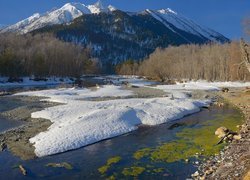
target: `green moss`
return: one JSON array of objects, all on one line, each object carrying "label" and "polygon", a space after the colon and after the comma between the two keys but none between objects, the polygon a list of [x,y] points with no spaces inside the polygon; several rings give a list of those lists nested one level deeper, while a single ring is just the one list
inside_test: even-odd
[{"label": "green moss", "polygon": [[153,172],[158,173],[160,173],[164,171],[164,168],[156,168],[158,169],[153,169]]},{"label": "green moss", "polygon": [[68,164],[70,163],[64,162],[62,163],[49,163],[45,166],[49,167],[60,168],[64,168],[69,170],[73,169],[72,165]]},{"label": "green moss", "polygon": [[157,161],[164,161],[169,163],[181,160],[181,159],[185,159],[191,156],[195,155],[195,154],[198,150],[198,148],[194,146],[192,146],[182,140],[177,140],[179,141],[175,141],[167,143],[156,148],[155,149],[151,154],[151,159]]},{"label": "green moss", "polygon": [[113,157],[107,160],[107,165],[109,165],[117,163],[121,160],[121,157],[120,156],[116,156],[114,157]]},{"label": "green moss", "polygon": [[128,176],[132,176],[136,177],[143,173],[145,170],[145,168],[143,167],[134,166],[129,168],[124,168],[122,172],[123,175]]},{"label": "green moss", "polygon": [[102,174],[106,173],[110,167],[111,166],[105,165],[103,166],[99,168],[98,167],[98,171]]},{"label": "green moss", "polygon": [[[224,126],[234,131],[238,130],[237,129],[237,125],[242,123],[243,119],[240,113],[236,112],[231,114],[227,116],[223,115],[216,115],[212,118],[203,122],[200,122],[196,125],[192,124],[188,124],[177,131],[175,139],[169,142],[159,144],[157,147],[140,149],[133,153],[133,157],[132,166],[126,168],[120,167],[116,167],[117,174],[111,172],[111,166],[113,170],[113,165],[117,163],[122,159],[118,156],[109,159],[106,164],[98,169],[103,176],[108,179],[112,179],[120,177],[121,173],[125,176],[131,176],[136,178],[143,173],[150,173],[154,174],[161,173],[167,171],[167,169],[161,168],[158,166],[154,166],[155,163],[163,163],[161,162],[171,163],[179,161],[184,161],[193,157],[204,158],[218,153],[223,148],[224,144],[217,145],[219,138],[214,134],[217,128]],[[145,164],[148,160],[152,160],[149,164]],[[196,156],[198,152],[199,156]]]},{"label": "green moss", "polygon": [[102,174],[105,174],[112,165],[118,163],[121,159],[121,157],[120,156],[116,156],[114,157],[113,157],[107,160],[107,163],[103,166],[99,168],[98,167],[98,171]]},{"label": "green moss", "polygon": [[116,179],[114,175],[112,175],[107,178],[105,179],[110,180],[115,180]]},{"label": "green moss", "polygon": [[141,149],[137,151],[133,154],[133,157],[138,160],[140,160],[142,158],[149,156],[152,150],[149,148],[144,148],[142,149]]},{"label": "green moss", "polygon": [[200,124],[201,126],[194,128],[185,128],[180,132],[175,135],[179,138],[175,141],[169,142],[155,148],[151,150],[151,154],[150,155],[152,160],[157,161],[164,161],[169,163],[177,161],[184,160],[196,155],[196,153],[200,153],[204,156],[210,156],[218,153],[223,148],[224,144],[218,145],[217,144],[219,140],[214,134],[217,128],[224,126],[231,130],[236,131],[237,130],[236,126],[242,122],[243,120],[239,113],[232,116],[216,116],[216,118],[212,120],[206,121]]}]

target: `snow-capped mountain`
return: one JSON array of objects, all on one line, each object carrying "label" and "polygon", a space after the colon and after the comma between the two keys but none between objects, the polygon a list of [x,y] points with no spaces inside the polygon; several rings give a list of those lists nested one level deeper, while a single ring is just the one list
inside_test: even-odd
[{"label": "snow-capped mountain", "polygon": [[99,59],[105,64],[116,64],[128,59],[139,60],[144,59],[158,47],[164,48],[170,45],[192,44],[200,44],[212,42],[216,42],[223,43],[231,41],[219,33],[202,26],[170,9],[153,10],[147,9],[141,12],[125,12],[115,8],[111,5],[105,6],[99,1],[93,5],[86,5],[79,3],[68,3],[58,9],[42,14],[36,14],[26,19],[4,29],[0,32],[14,32],[22,34],[30,32],[34,34],[39,33],[53,33],[59,39],[81,45],[92,49],[92,56]]},{"label": "snow-capped mountain", "polygon": [[0,24],[0,30],[6,28],[7,26],[3,24]]},{"label": "snow-capped mountain", "polygon": [[[98,14],[102,12],[108,13],[117,10],[116,8],[110,5],[108,6],[104,6],[101,0],[98,1],[98,2],[92,5],[86,5],[79,3],[67,3],[62,7],[58,9],[53,10],[53,11],[42,14],[37,13],[13,25],[4,28],[1,32],[14,32],[24,34],[44,27],[53,25],[70,23],[75,19],[85,14]],[[212,41],[220,41],[220,38],[224,36],[208,28],[202,27],[191,20],[182,16],[178,14],[174,11],[168,8],[167,9],[155,10],[150,10],[148,9],[143,12],[147,13],[159,21],[172,31],[178,33],[173,30],[173,26],[179,29],[192,34],[208,39]],[[132,13],[128,13],[129,15],[134,14]]]},{"label": "snow-capped mountain", "polygon": [[110,5],[106,7],[105,7],[100,0],[96,4],[87,6],[83,4],[79,3],[68,3],[66,4],[62,7],[46,13],[45,14],[41,14],[37,13],[28,18],[21,21],[2,30],[1,32],[14,32],[18,33],[23,34],[30,32],[34,30],[48,26],[59,24],[63,24],[72,22],[75,19],[83,15],[84,14],[98,14],[102,12],[111,12],[115,10],[115,8],[114,7]]},{"label": "snow-capped mountain", "polygon": [[220,41],[219,37],[223,37],[222,35],[208,28],[202,27],[191,20],[178,14],[174,11],[169,8],[165,9],[157,10],[155,11],[147,9],[146,12],[150,14],[155,18],[161,22],[167,27],[173,31],[174,32],[175,32],[172,26],[174,26],[177,28],[187,32],[201,37],[204,38],[210,39],[212,41]]}]

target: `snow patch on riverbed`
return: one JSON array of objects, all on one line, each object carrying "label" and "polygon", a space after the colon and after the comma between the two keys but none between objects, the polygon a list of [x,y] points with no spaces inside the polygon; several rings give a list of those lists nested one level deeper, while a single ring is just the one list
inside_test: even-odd
[{"label": "snow patch on riverbed", "polygon": [[148,125],[155,125],[164,123],[173,120],[179,119],[186,115],[200,111],[200,107],[206,105],[206,103],[202,102],[187,100],[171,100],[168,98],[155,98],[151,99],[126,99],[97,102],[89,101],[88,102],[74,101],[70,102],[66,105],[49,108],[39,112],[32,113],[32,118],[44,118],[49,119],[54,123],[46,132],[45,131],[30,139],[30,143],[34,143],[36,155],[40,157],[43,156],[54,154],[77,148],[100,141],[101,140],[124,134],[137,129],[139,125],[143,124]]},{"label": "snow patch on riverbed", "polygon": [[26,95],[31,96],[46,97],[46,98],[42,100],[47,100],[53,102],[64,103],[68,103],[69,101],[80,100],[87,100],[92,98],[107,97],[122,97],[129,96],[133,95],[133,92],[129,90],[125,90],[120,87],[122,86],[106,85],[100,88],[94,88],[93,90],[85,88],[69,88],[51,89],[47,90],[37,91],[24,92],[15,94],[16,95]]},{"label": "snow patch on riverbed", "polygon": [[172,85],[158,85],[153,88],[155,88],[168,91],[171,90],[213,90],[219,90],[223,87],[246,87],[250,86],[250,82],[216,82],[198,81],[191,81],[189,82],[183,83],[179,83]]},{"label": "snow patch on riverbed", "polygon": [[145,99],[147,98],[137,98],[121,99],[102,101],[90,101],[89,98],[96,97],[127,96],[132,95],[131,91],[121,89],[121,87],[109,85],[93,91],[86,89],[74,89],[76,88],[66,89],[49,90],[30,92],[19,93],[15,95],[42,96],[49,97],[45,100],[49,101],[65,103],[66,104],[48,108],[41,111],[32,113],[32,118],[43,118],[48,119],[54,123],[46,131],[41,133],[30,139],[30,143],[34,143],[36,156],[40,157],[54,154],[82,147],[86,145],[94,143],[104,139],[110,138],[130,132],[137,129],[139,125],[155,125],[164,123],[173,120],[179,119],[187,115],[200,111],[200,107],[207,106],[210,102],[207,100],[192,100],[183,95],[179,92],[180,97],[178,98],[166,97]]},{"label": "snow patch on riverbed", "polygon": [[8,79],[10,78],[4,77],[0,77],[0,87],[16,87],[33,86],[47,86],[51,85],[66,84],[70,84],[74,82],[74,80],[69,78],[61,78],[55,77],[47,78],[46,81],[44,80],[37,81],[29,77],[25,77],[21,78],[21,82],[8,82]]}]

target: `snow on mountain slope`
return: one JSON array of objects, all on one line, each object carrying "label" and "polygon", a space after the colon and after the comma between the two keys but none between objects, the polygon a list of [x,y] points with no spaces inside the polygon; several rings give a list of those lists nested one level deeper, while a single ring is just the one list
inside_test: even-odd
[{"label": "snow on mountain slope", "polygon": [[38,19],[40,18],[40,14],[39,13],[35,13],[35,14],[26,19],[23,20],[13,25],[9,26],[5,28],[4,28],[2,32],[10,32],[8,31],[14,32],[19,31],[23,29],[28,25],[32,23]]},{"label": "snow on mountain slope", "polygon": [[[98,14],[102,12],[107,13],[112,12],[117,9],[110,5],[108,6],[104,5],[100,0],[98,2],[92,5],[86,5],[79,3],[67,3],[62,7],[46,13],[42,15],[36,14],[26,19],[4,29],[0,31],[1,32],[14,32],[24,34],[44,27],[59,24],[66,24],[71,22],[75,19],[85,14]],[[142,12],[145,14],[150,15],[167,27],[171,31],[176,34],[187,42],[192,43],[193,41],[191,37],[195,36],[201,41],[208,42],[206,41],[228,42],[228,39],[216,32],[207,28],[202,27],[191,20],[180,15],[168,8],[167,9],[155,10],[146,10]],[[132,16],[141,13],[132,14],[128,12],[127,14]]]},{"label": "snow on mountain slope", "polygon": [[88,8],[91,12],[91,13],[96,14],[98,14],[102,12],[111,12],[115,10],[116,10],[116,8],[110,5],[106,7],[106,5],[105,7],[101,1],[98,1],[98,2],[92,5],[89,5],[87,6]]},{"label": "snow on mountain slope", "polygon": [[6,25],[2,24],[0,24],[0,30],[6,28],[4,27],[8,27]]},{"label": "snow on mountain slope", "polygon": [[208,28],[202,27],[191,20],[187,18],[180,15],[174,11],[168,8],[154,11],[156,10],[151,10],[147,9],[146,12],[150,14],[155,18],[161,22],[168,28],[174,32],[176,31],[172,28],[174,27],[192,34],[199,36],[199,37],[208,39],[212,41],[217,41],[218,37],[223,37],[222,35]]},{"label": "snow on mountain slope", "polygon": [[108,12],[113,11],[116,9],[114,7],[110,5],[106,7],[99,1],[97,3],[93,5],[85,6],[84,4],[78,3],[68,3],[63,6],[63,7],[41,15],[37,13],[30,17],[15,24],[3,29],[1,32],[16,32],[22,34],[24,34],[43,27],[59,24],[63,24],[72,22],[75,19],[79,17],[84,14],[97,14],[101,12]]}]

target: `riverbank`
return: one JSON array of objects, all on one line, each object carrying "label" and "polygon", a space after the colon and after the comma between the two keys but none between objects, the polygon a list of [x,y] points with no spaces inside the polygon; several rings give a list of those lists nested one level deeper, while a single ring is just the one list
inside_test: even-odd
[{"label": "riverbank", "polygon": [[250,89],[244,88],[231,88],[228,93],[224,93],[220,92],[219,95],[227,101],[235,106],[240,109],[245,117],[245,123],[238,126],[240,130],[239,133],[241,136],[241,140],[233,140],[231,144],[230,144],[218,155],[209,159],[206,163],[203,164],[199,167],[200,171],[200,176],[197,176],[193,179],[242,179],[246,180],[250,179],[250,120]]},{"label": "riverbank", "polygon": [[24,122],[24,123],[21,127],[17,128],[4,132],[0,134],[0,139],[1,149],[3,150],[6,148],[16,156],[17,156],[24,160],[32,159],[36,157],[34,152],[35,148],[29,141],[30,138],[39,133],[46,130],[52,123],[48,120],[40,118],[36,119],[31,118],[31,113],[41,110],[45,108],[57,105],[59,103],[54,103],[50,102],[40,101],[41,98],[36,97],[20,96],[7,96],[0,98],[0,106],[6,106],[7,111],[0,112],[0,115],[5,118],[10,120]]}]

